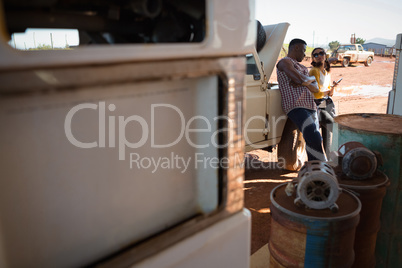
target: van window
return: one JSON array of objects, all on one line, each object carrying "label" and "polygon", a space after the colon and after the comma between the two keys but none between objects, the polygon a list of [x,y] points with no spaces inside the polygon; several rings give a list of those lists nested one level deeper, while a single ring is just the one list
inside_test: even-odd
[{"label": "van window", "polygon": [[254,58],[253,54],[248,54],[247,56],[246,54],[247,62],[247,67],[246,69],[247,75],[259,75],[259,71]]},{"label": "van window", "polygon": [[206,0],[194,0],[190,1],[178,0],[98,1],[71,1],[67,0],[53,1],[34,0],[30,1],[22,1],[4,0],[5,18],[7,30],[10,35],[10,45],[15,48],[24,50],[45,49],[67,49],[72,47],[96,44],[103,45],[149,43],[149,44],[166,43],[198,43],[203,41],[205,37],[205,14]]},{"label": "van window", "polygon": [[49,50],[72,49],[80,44],[79,33],[77,29],[43,29],[27,28],[26,32],[20,33],[13,33],[9,42],[10,46],[16,49],[29,51],[34,50]]}]

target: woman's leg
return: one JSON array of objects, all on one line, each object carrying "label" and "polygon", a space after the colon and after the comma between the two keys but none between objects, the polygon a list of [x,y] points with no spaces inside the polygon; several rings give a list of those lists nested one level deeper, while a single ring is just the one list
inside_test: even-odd
[{"label": "woman's leg", "polygon": [[332,141],[333,124],[335,123],[333,117],[325,110],[320,109],[318,112],[319,112],[320,123],[321,131],[325,153],[328,155],[330,152]]}]

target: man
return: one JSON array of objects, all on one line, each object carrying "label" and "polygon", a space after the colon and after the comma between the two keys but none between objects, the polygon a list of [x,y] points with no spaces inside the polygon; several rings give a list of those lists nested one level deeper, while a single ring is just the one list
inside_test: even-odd
[{"label": "man", "polygon": [[303,65],[299,63],[305,58],[306,44],[305,40],[297,39],[293,39],[290,43],[287,57],[280,60],[277,65],[277,76],[282,99],[282,106],[289,119],[294,123],[303,134],[306,144],[306,149],[309,161],[316,160],[326,161],[327,160],[323,150],[321,133],[320,135],[317,113],[317,108],[314,101],[313,93],[318,91],[318,86],[314,76],[309,76],[308,69]]}]

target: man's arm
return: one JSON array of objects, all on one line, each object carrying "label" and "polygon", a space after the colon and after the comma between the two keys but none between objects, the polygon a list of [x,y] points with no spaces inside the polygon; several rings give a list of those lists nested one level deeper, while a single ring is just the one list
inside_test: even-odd
[{"label": "man's arm", "polygon": [[317,82],[315,81],[313,81],[313,82],[305,86],[313,93],[319,92],[319,87]]},{"label": "man's arm", "polygon": [[308,87],[310,91],[314,92],[318,92],[318,86],[316,82],[316,80],[314,76],[307,76],[300,73],[295,69],[292,63],[289,59],[284,59],[280,61],[279,61],[277,65],[277,69],[284,72],[288,76],[291,81],[297,85],[306,86]]}]

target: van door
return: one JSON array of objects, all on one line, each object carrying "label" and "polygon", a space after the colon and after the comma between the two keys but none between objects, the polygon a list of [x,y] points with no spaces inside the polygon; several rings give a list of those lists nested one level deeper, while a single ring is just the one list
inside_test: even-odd
[{"label": "van door", "polygon": [[287,117],[283,110],[281,100],[281,94],[279,90],[279,85],[272,85],[267,91],[269,105],[268,106],[268,119],[269,125],[268,142],[268,146],[270,146],[278,144],[282,135],[283,131],[286,121]]},{"label": "van door", "polygon": [[246,119],[244,129],[245,145],[255,144],[267,139],[267,131],[268,127],[267,122],[267,93],[263,86],[264,79],[260,63],[256,62],[256,56],[250,53],[247,57],[247,66],[246,83],[247,87],[246,98]]},{"label": "van door", "polygon": [[365,62],[367,58],[367,55],[366,55],[364,50],[362,46],[361,45],[357,45],[357,49],[358,49],[357,53],[358,57],[358,62]]}]

